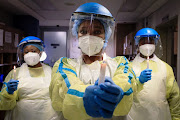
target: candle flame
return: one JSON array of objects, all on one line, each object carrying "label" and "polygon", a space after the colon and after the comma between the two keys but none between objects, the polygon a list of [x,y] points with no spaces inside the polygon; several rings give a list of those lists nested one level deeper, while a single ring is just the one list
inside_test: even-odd
[{"label": "candle flame", "polygon": [[16,66],[12,67],[15,69],[16,69]]},{"label": "candle flame", "polygon": [[103,61],[107,60],[106,59],[106,53],[104,53],[103,56]]}]

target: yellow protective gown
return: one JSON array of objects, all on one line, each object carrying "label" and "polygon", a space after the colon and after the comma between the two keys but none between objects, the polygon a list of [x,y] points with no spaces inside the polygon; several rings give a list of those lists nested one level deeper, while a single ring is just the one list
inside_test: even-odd
[{"label": "yellow protective gown", "polygon": [[[172,68],[166,63],[161,60],[155,56],[149,61],[149,69],[152,69],[152,79],[144,84],[143,88],[135,97],[134,95],[134,100],[133,105],[130,112],[128,116],[130,120],[176,120],[180,120],[180,95],[179,88],[175,79],[174,76]],[[140,76],[141,71],[142,71],[147,68],[147,61],[138,54],[135,58],[132,63],[133,69],[138,77],[139,76]]]},{"label": "yellow protective gown", "polygon": [[[49,66],[42,64],[42,67],[34,68],[28,68],[27,64],[25,62],[21,67],[16,69],[16,77],[19,82],[17,91],[16,91],[11,95],[7,93],[6,88],[6,87],[3,88],[0,97],[1,103],[2,103],[0,107],[1,110],[10,110],[6,112],[5,120],[59,120],[61,115],[54,111],[54,110],[51,105],[51,101],[49,95],[49,87],[51,79],[51,69]],[[8,75],[5,80],[5,82],[7,82],[11,79],[15,79],[13,77],[14,71],[12,70]]]},{"label": "yellow protective gown", "polygon": [[[82,59],[83,58],[76,59],[62,58],[56,62],[53,68],[52,73],[52,80],[50,86],[50,96],[52,101],[52,105],[55,110],[58,111],[62,111],[65,118],[71,120],[79,120],[92,119],[86,112],[83,103],[83,95],[87,86],[92,85],[94,85],[95,81],[98,79],[100,71],[100,63],[102,63],[102,61],[96,61],[90,64],[85,64]],[[107,57],[107,61],[106,76],[108,76],[112,78],[116,85],[120,86],[125,93],[124,97],[123,98],[116,108],[113,114],[113,119],[120,119],[115,116],[123,116],[127,115],[131,107],[133,98],[133,94],[137,91],[142,88],[140,83],[139,85],[136,79],[136,78],[132,70],[128,65],[128,60],[124,57],[119,57],[113,58]],[[139,86],[137,87],[138,84]],[[134,91],[133,93],[131,92]]]}]

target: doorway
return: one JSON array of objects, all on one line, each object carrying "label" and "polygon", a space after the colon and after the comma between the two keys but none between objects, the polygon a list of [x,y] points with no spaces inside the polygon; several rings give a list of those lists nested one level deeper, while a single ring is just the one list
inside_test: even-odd
[{"label": "doorway", "polygon": [[177,47],[178,35],[178,18],[176,15],[176,17],[168,21],[157,26],[156,29],[157,31],[160,35],[161,40],[163,48],[163,55],[161,59],[170,65],[173,69],[175,75],[176,81],[177,79],[177,51],[178,45]]}]

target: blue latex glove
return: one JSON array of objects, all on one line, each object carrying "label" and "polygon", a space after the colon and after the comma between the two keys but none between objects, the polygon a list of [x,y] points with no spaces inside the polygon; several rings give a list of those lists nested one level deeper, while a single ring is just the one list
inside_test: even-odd
[{"label": "blue latex glove", "polygon": [[142,71],[139,78],[139,80],[143,85],[143,83],[148,81],[151,80],[151,74],[152,70],[150,69],[146,69]]},{"label": "blue latex glove", "polygon": [[0,83],[3,83],[3,79],[4,75],[2,73],[0,76]]},{"label": "blue latex glove", "polygon": [[91,85],[92,86],[88,86],[85,91],[83,98],[84,105],[86,112],[89,116],[96,117],[101,117],[100,113],[99,112],[100,107],[99,107],[95,101],[95,94],[93,93],[94,89],[100,90],[100,87],[99,86]]},{"label": "blue latex glove", "polygon": [[[100,84],[101,85],[99,85],[101,89],[100,90],[96,89],[94,90],[94,94],[98,96],[95,96],[95,102],[101,107],[100,112],[101,115],[105,118],[111,118],[116,107],[123,97],[124,93],[122,89],[114,83],[110,77],[105,77],[105,82]],[[95,85],[97,85],[98,81],[96,81]]]},{"label": "blue latex glove", "polygon": [[113,114],[114,111],[109,111],[101,108],[99,112],[100,112],[100,113],[103,117],[104,118],[112,118]]},{"label": "blue latex glove", "polygon": [[18,84],[19,81],[17,80],[12,79],[5,85],[7,85],[7,89],[6,90],[9,94],[13,94],[15,90],[16,92]]}]

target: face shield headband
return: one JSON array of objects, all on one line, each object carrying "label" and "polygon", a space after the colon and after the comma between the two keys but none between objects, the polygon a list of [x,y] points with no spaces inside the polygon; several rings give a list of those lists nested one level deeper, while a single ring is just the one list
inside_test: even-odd
[{"label": "face shield headband", "polygon": [[135,45],[138,45],[141,38],[146,37],[151,37],[155,42],[155,44],[157,44],[160,37],[160,35],[143,35],[139,36],[136,36],[134,37],[135,41]]},{"label": "face shield headband", "polygon": [[41,53],[43,51],[43,47],[40,45],[36,43],[28,43],[24,45],[22,49],[22,53],[23,52],[25,47],[29,45],[30,45],[34,46],[40,50]]}]

